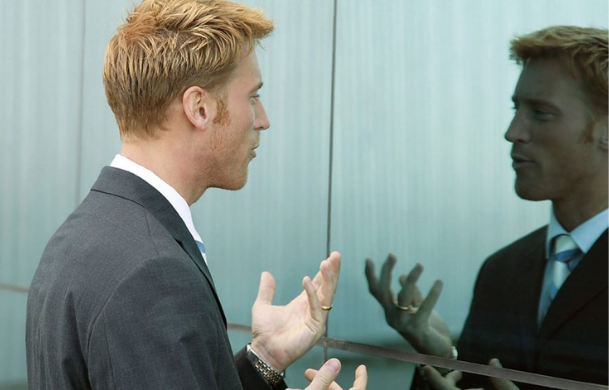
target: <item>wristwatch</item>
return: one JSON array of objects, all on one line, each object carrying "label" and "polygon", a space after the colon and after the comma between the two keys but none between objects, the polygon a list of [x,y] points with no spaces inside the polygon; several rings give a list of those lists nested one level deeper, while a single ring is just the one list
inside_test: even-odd
[{"label": "wristwatch", "polygon": [[285,376],[285,372],[278,372],[256,354],[256,352],[252,349],[250,344],[247,344],[246,348],[247,356],[248,360],[252,363],[253,366],[258,372],[273,388],[279,384],[283,380]]}]

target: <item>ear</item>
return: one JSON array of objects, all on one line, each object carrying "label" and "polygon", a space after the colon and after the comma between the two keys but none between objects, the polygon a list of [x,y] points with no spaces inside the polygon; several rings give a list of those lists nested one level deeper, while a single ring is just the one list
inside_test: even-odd
[{"label": "ear", "polygon": [[197,129],[206,129],[209,125],[214,114],[215,106],[211,103],[214,101],[211,97],[210,93],[198,86],[191,86],[182,94],[182,107],[185,114],[190,123]]}]

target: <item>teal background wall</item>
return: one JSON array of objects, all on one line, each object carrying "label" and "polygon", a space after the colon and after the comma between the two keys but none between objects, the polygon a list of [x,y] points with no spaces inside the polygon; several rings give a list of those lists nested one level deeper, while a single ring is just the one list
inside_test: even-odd
[{"label": "teal background wall", "polygon": [[[420,284],[425,293],[439,277],[446,285],[437,307],[457,338],[467,313],[473,282],[482,261],[493,252],[548,220],[549,204],[525,202],[513,195],[508,143],[502,137],[511,117],[511,95],[520,69],[507,58],[509,38],[557,23],[607,27],[608,6],[606,0],[426,0],[248,0],[243,3],[261,8],[276,21],[276,30],[257,52],[265,84],[261,95],[271,121],[271,129],[263,133],[258,156],[250,165],[250,183],[239,192],[209,190],[193,208],[194,221],[207,246],[210,266],[230,322],[249,324],[261,271],[270,270],[277,280],[276,303],[284,303],[300,292],[303,275],[314,275],[328,248],[343,252],[342,274],[328,329],[330,337],[408,350],[410,346],[386,325],[380,307],[368,293],[363,271],[365,257],[373,257],[379,266],[390,251],[398,256],[397,272],[406,272],[418,261],[426,267]],[[105,45],[132,5],[132,0],[0,0],[0,283],[28,287],[47,240],[88,191],[102,166],[107,165],[120,148],[117,128],[104,96],[101,73]],[[24,385],[26,378],[24,339],[26,294],[0,288],[0,389]],[[409,364],[329,350],[344,361],[341,384],[351,383],[355,366],[363,361],[369,366],[370,388],[407,388],[413,368]],[[287,372],[291,387],[305,387],[304,368],[322,364],[322,348],[315,348]],[[250,339],[246,334],[230,332],[236,350]]]}]

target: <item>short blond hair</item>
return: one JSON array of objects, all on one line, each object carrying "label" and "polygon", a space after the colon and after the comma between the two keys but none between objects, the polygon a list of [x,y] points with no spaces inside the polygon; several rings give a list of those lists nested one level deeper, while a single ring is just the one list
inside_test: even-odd
[{"label": "short blond hair", "polygon": [[126,140],[132,137],[150,137],[155,135],[155,128],[165,120],[170,104],[190,86],[197,85],[213,93],[218,92],[225,85],[244,54],[244,50],[253,50],[259,41],[271,33],[274,27],[273,22],[257,10],[238,4],[222,0],[144,0],[127,18],[125,23],[119,27],[107,47],[103,72],[103,79],[107,100],[115,115],[122,139]]},{"label": "short blond hair", "polygon": [[581,75],[584,94],[587,102],[594,114],[600,114],[607,115],[608,109],[608,29],[588,28],[573,26],[553,26],[525,35],[516,37],[511,41],[510,52],[510,58],[523,65],[532,58],[561,56],[568,61],[569,69],[574,76]]}]

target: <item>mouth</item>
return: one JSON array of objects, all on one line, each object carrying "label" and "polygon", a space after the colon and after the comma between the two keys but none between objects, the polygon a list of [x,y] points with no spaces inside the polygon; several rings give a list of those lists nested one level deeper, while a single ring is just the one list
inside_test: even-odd
[{"label": "mouth", "polygon": [[534,164],[533,160],[530,159],[524,156],[518,154],[512,153],[511,155],[512,161],[513,159],[512,165],[513,169],[517,170],[525,168],[530,166]]},{"label": "mouth", "polygon": [[256,150],[259,146],[259,144],[257,145],[251,149],[251,152],[252,158],[255,158],[257,154],[256,155],[255,148]]}]

